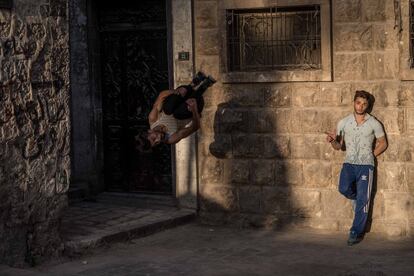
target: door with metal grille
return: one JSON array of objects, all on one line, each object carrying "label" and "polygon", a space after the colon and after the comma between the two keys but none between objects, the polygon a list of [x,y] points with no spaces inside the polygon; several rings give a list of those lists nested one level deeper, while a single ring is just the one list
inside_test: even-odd
[{"label": "door with metal grille", "polygon": [[100,33],[100,42],[101,64],[104,146],[105,187],[109,191],[143,192],[148,193],[171,194],[172,189],[171,147],[166,145],[159,146],[151,152],[138,152],[134,145],[134,136],[148,129],[148,115],[159,92],[169,88],[167,33],[167,9],[165,0],[152,0],[150,1],[119,1],[116,5],[100,4],[98,17]]}]

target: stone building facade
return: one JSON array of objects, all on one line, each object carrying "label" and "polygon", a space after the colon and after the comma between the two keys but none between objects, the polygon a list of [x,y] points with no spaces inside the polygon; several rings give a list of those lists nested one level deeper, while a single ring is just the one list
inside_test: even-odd
[{"label": "stone building facade", "polygon": [[[324,131],[335,129],[338,120],[353,111],[352,101],[355,90],[367,90],[375,96],[375,102],[372,114],[383,123],[389,143],[387,151],[378,158],[377,182],[374,192],[371,231],[385,233],[390,236],[412,236],[414,223],[413,200],[412,128],[414,95],[414,70],[410,69],[409,46],[409,1],[373,0],[291,1],[245,1],[241,0],[227,1],[194,1],[196,66],[218,77],[220,83],[209,92],[208,109],[202,119],[202,128],[200,132],[199,157],[201,201],[201,214],[209,221],[236,221],[240,224],[283,227],[292,224],[332,230],[348,230],[352,221],[353,214],[350,202],[340,195],[337,189],[339,174],[344,156],[343,152],[335,152],[325,141]],[[332,36],[326,43],[330,44],[325,49],[332,63],[315,71],[316,75],[300,75],[304,72],[231,72],[226,63],[226,38],[226,10],[252,9],[282,5],[299,5],[320,4],[322,30],[328,31],[321,36]],[[328,77],[322,71],[329,71]]]},{"label": "stone building facade", "polygon": [[[352,205],[337,192],[338,177],[344,156],[343,152],[334,152],[325,141],[325,131],[334,129],[338,120],[351,111],[354,91],[362,89],[372,92],[376,100],[373,113],[384,125],[390,147],[379,159],[373,201],[371,231],[386,234],[391,237],[412,236],[414,223],[414,166],[412,157],[414,129],[414,73],[410,48],[410,0],[200,0],[140,1],[126,13],[120,10],[118,25],[112,12],[118,6],[102,7],[102,1],[82,0],[14,0],[12,9],[0,9],[1,54],[0,137],[0,234],[0,262],[19,266],[26,262],[34,264],[46,257],[60,254],[63,249],[59,234],[59,219],[67,205],[68,189],[82,188],[90,195],[127,188],[129,193],[149,189],[139,185],[140,173],[128,171],[127,186],[114,185],[123,170],[108,174],[108,165],[127,162],[117,153],[130,151],[122,143],[107,145],[108,139],[117,140],[116,130],[122,127],[107,119],[108,103],[116,102],[116,92],[108,102],[106,92],[108,87],[104,73],[116,58],[107,58],[113,53],[122,53],[116,43],[118,36],[128,42],[118,45],[134,45],[151,24],[155,30],[167,30],[156,38],[165,43],[164,71],[157,75],[169,88],[189,82],[195,71],[202,70],[217,78],[217,83],[206,92],[201,130],[169,150],[171,165],[164,176],[171,179],[166,196],[176,199],[180,207],[197,209],[205,222],[272,227],[308,226],[327,230],[347,230],[352,220]],[[270,69],[243,70],[242,62],[231,64],[235,60],[242,60],[241,32],[235,31],[236,39],[229,34],[237,16],[243,16],[250,12],[260,14],[261,30],[269,13],[277,18],[279,12],[298,12],[297,7],[319,18],[320,35],[315,36],[319,61],[317,66],[277,69],[273,63]],[[157,60],[142,54],[157,44],[142,49],[137,54],[127,55],[138,47],[128,48],[125,55],[133,60],[138,54],[157,65]],[[155,1],[165,5],[160,9],[167,17],[149,22],[145,21],[163,16],[153,9]],[[141,66],[125,71],[125,75],[142,76]],[[133,164],[151,163],[151,157],[144,156],[142,160],[126,159]],[[237,44],[237,52],[228,47],[232,38]],[[138,128],[136,124],[130,129],[122,130],[129,135]],[[149,91],[150,100],[144,99],[148,105],[156,95]],[[155,184],[162,182],[163,178],[153,175]],[[135,110],[145,113],[146,108],[134,106]]]},{"label": "stone building facade", "polygon": [[0,62],[1,66],[0,87],[0,197],[0,259],[2,263],[21,265],[25,262],[35,264],[44,256],[59,255],[62,249],[59,233],[59,219],[66,204],[70,178],[70,139],[69,46],[67,0],[36,1],[17,0],[12,2],[12,8],[0,8],[0,33],[1,47]]}]

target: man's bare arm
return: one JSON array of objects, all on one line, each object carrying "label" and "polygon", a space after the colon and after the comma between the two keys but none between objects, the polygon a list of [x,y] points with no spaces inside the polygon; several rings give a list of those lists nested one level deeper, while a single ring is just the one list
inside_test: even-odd
[{"label": "man's bare arm", "polygon": [[327,143],[328,141],[331,145],[333,149],[337,150],[341,150],[343,147],[343,145],[344,141],[342,136],[340,135],[336,135],[335,133],[337,132],[326,132],[327,136]]},{"label": "man's bare arm", "polygon": [[385,151],[388,146],[387,140],[386,139],[384,135],[383,137],[377,138],[375,146],[373,153],[375,157],[377,157]]},{"label": "man's bare arm", "polygon": [[187,102],[189,103],[189,107],[191,111],[193,116],[192,118],[192,122],[190,126],[179,130],[170,136],[170,137],[167,141],[168,144],[173,144],[177,143],[182,139],[187,137],[196,131],[200,128],[200,119],[197,107],[197,102],[193,99],[189,99]]},{"label": "man's bare arm", "polygon": [[158,116],[159,112],[155,104],[154,104],[152,109],[148,116],[148,120],[150,125],[151,125],[158,120]]},{"label": "man's bare arm", "polygon": [[167,141],[167,144],[174,144],[179,142],[180,140],[189,136],[197,130],[197,129],[191,126],[185,128],[183,128],[171,135]]},{"label": "man's bare arm", "polygon": [[149,123],[150,125],[157,121],[158,119],[158,115],[161,110],[163,101],[166,100],[164,99],[175,92],[172,90],[164,90],[166,91],[162,91],[158,96],[148,117]]}]

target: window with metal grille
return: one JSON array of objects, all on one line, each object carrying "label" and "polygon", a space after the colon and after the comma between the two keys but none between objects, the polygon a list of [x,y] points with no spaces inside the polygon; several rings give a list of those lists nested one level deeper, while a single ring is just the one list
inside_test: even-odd
[{"label": "window with metal grille", "polygon": [[292,70],[321,69],[321,32],[320,5],[313,5],[311,6],[275,7],[259,9],[231,10],[227,10],[227,47],[228,71],[252,71],[275,70]]},{"label": "window with metal grille", "polygon": [[409,21],[410,19],[410,36],[409,34],[410,40],[410,52],[411,68],[414,68],[414,1],[412,0],[410,2]]}]

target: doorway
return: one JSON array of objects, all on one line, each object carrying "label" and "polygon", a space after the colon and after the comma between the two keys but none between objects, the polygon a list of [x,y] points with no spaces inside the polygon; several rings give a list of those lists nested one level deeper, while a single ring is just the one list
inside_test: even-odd
[{"label": "doorway", "polygon": [[153,0],[149,1],[117,1],[116,5],[103,2],[97,2],[100,54],[100,61],[102,101],[102,116],[105,190],[109,191],[171,195],[173,191],[171,145],[162,145],[156,148],[151,152],[143,153],[135,150],[134,137],[139,133],[148,130],[148,115],[159,92],[171,87],[171,72],[169,64],[169,15],[170,11],[166,0]]}]

